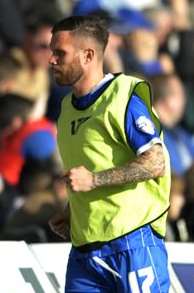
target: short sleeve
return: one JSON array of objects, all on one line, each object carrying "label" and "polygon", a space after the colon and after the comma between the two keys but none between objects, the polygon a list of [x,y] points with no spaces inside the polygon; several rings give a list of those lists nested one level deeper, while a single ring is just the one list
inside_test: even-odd
[{"label": "short sleeve", "polygon": [[136,95],[132,95],[132,96],[129,102],[126,112],[125,125],[125,129],[127,138],[129,145],[134,151],[137,155],[139,155],[147,150],[154,144],[158,143],[162,143],[158,132],[155,126],[147,107],[142,99]]}]

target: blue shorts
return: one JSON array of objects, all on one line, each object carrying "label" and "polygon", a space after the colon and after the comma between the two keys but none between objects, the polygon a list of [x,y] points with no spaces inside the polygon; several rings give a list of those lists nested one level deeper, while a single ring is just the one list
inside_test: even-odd
[{"label": "blue shorts", "polygon": [[65,293],[79,293],[77,292],[88,293],[139,293],[141,292],[146,293],[152,292],[157,293],[165,293],[169,292],[170,283],[169,279],[167,255],[164,240],[152,231],[151,227],[148,225],[117,239],[108,242],[99,249],[93,250],[89,252],[81,252],[77,249],[73,247],[71,250],[67,267]]}]

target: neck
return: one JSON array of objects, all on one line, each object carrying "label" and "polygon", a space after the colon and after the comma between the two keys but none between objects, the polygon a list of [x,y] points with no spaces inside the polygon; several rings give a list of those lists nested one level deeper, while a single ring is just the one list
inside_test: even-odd
[{"label": "neck", "polygon": [[77,98],[85,95],[92,91],[93,88],[103,79],[104,75],[102,68],[98,70],[91,70],[84,74],[80,80],[73,86],[73,92]]}]

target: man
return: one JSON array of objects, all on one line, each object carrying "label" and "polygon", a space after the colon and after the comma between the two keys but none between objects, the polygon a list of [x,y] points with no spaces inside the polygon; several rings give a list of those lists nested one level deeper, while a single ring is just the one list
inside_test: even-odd
[{"label": "man", "polygon": [[38,119],[44,116],[46,112],[47,105],[49,92],[50,88],[50,81],[48,69],[48,62],[50,55],[50,50],[49,46],[51,38],[51,31],[53,23],[52,18],[41,15],[37,17],[30,17],[26,23],[26,32],[24,36],[23,46],[19,48],[12,49],[12,54],[20,63],[22,67],[17,77],[14,89],[16,94],[17,93],[26,97],[35,102],[34,103],[34,109],[32,112],[32,118]]},{"label": "man", "polygon": [[26,160],[31,159],[39,161],[51,160],[56,151],[56,142],[55,125],[45,118],[39,119],[31,119],[31,112],[33,108],[33,102],[22,96],[11,93],[0,95],[0,142],[1,140],[0,149],[0,173],[4,180],[10,185],[17,186],[23,166]]},{"label": "man", "polygon": [[[50,62],[57,83],[64,85],[71,85],[74,91],[63,100],[61,112],[58,122],[58,144],[66,172],[64,177],[69,187],[69,196],[72,248],[67,269],[65,292],[168,292],[169,282],[166,252],[163,241],[167,212],[169,205],[170,172],[167,154],[159,135],[161,131],[158,119],[151,110],[150,95],[150,87],[146,82],[123,74],[109,75],[103,76],[103,55],[108,39],[108,33],[101,20],[92,17],[71,17],[61,21],[54,26],[52,33],[51,46],[52,54]],[[56,233],[63,235],[64,219],[58,218],[51,222],[51,227]]]},{"label": "man", "polygon": [[173,173],[180,176],[184,176],[190,169],[191,171],[194,164],[194,143],[192,134],[185,128],[179,124],[183,117],[187,100],[183,85],[179,77],[175,74],[166,74],[162,75],[156,76],[151,79],[152,87],[154,93],[154,102],[153,100],[154,107],[157,112],[161,122],[163,126],[164,141],[169,153],[171,165],[171,169]]},{"label": "man", "polygon": [[48,161],[48,162],[52,161],[56,151],[56,132],[54,124],[49,121],[45,118],[39,119],[31,119],[31,112],[33,108],[33,102],[28,100],[28,99],[17,94],[8,93],[0,95],[0,177],[4,184],[4,188],[0,194],[0,211],[1,217],[0,222],[0,226],[3,225],[13,208],[14,201],[18,194],[18,184],[20,180],[20,176],[24,165],[26,161],[33,159],[33,160],[42,164]]}]

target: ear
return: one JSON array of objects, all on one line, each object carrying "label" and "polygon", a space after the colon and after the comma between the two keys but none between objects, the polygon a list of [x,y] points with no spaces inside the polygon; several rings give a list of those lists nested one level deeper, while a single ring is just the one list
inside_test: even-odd
[{"label": "ear", "polygon": [[91,63],[91,62],[94,58],[95,53],[93,49],[89,48],[87,49],[85,49],[83,53],[84,53],[84,63],[85,65],[89,63]]}]

